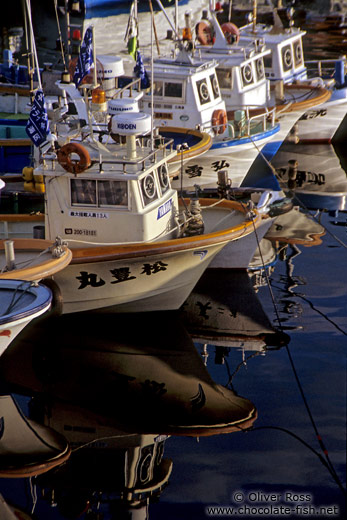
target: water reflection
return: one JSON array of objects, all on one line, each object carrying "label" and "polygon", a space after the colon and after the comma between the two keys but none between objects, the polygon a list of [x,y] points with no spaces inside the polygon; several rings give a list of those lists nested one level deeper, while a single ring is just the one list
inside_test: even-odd
[{"label": "water reflection", "polygon": [[331,145],[324,145],[294,144],[286,140],[271,163],[276,170],[281,188],[287,193],[292,193],[294,200],[310,209],[342,210],[346,210],[347,182],[345,152],[339,144]]},{"label": "water reflection", "polygon": [[84,512],[90,518],[117,518],[149,518],[149,502],[158,499],[171,474],[172,462],[163,457],[164,445],[170,435],[197,437],[236,432],[250,428],[258,416],[254,403],[212,379],[183,324],[179,313],[155,313],[116,316],[103,313],[84,313],[49,318],[38,322],[16,340],[2,358],[0,367],[3,389],[29,398],[29,418],[65,437],[72,448],[72,454],[67,462],[36,480],[40,497],[59,507],[60,513],[74,519]]}]

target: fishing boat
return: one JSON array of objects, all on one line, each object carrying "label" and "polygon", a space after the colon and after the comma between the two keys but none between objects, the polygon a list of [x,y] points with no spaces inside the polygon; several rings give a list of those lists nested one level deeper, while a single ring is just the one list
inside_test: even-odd
[{"label": "fishing boat", "polygon": [[204,9],[201,18],[195,25],[196,39],[191,42],[193,55],[199,56],[201,60],[216,60],[218,64],[216,69],[222,97],[225,102],[228,119],[237,117],[245,135],[250,134],[249,123],[254,124],[263,116],[270,117],[274,112],[276,121],[280,123],[280,130],[265,146],[259,149],[262,158],[266,161],[271,161],[289,132],[302,115],[310,108],[319,106],[330,98],[331,92],[322,84],[317,85],[307,82],[299,85],[289,84],[273,85],[269,80],[266,65],[271,58],[272,51],[265,41],[256,38],[247,40],[242,37],[244,28],[239,28],[231,22],[218,23],[217,12],[211,5],[209,10]]},{"label": "fishing boat", "polygon": [[[89,135],[89,139],[62,141],[55,149],[55,141],[48,141],[34,172],[34,176],[41,177],[45,185],[45,238],[51,240],[51,236],[61,236],[72,250],[72,262],[61,272],[53,276],[61,292],[64,303],[63,312],[71,312],[111,306],[120,312],[176,309],[182,304],[205,269],[219,251],[230,241],[241,240],[261,224],[261,218],[257,211],[250,217],[248,210],[240,202],[204,200],[182,201],[180,208],[177,191],[171,188],[167,164],[176,153],[170,140],[154,149],[147,140],[135,137],[150,133],[152,127],[150,115],[139,112],[115,114],[112,120],[112,131],[126,137],[126,144],[113,142],[109,151],[107,145]],[[2,214],[1,219],[9,218]]]},{"label": "fishing boat", "polygon": [[54,291],[52,278],[58,271],[65,268],[71,260],[73,254],[65,245],[58,241],[55,242],[31,238],[32,239],[22,239],[0,240],[0,290],[1,294],[0,311],[0,355],[5,351],[19,332],[33,320],[57,305],[56,294],[52,294],[51,287]]},{"label": "fishing boat", "polygon": [[216,172],[227,167],[232,163],[230,175],[234,184],[239,186],[256,156],[266,143],[274,139],[280,129],[280,125],[275,119],[275,111],[255,115],[245,120],[245,114],[238,111],[228,119],[225,102],[222,98],[216,71],[217,62],[213,60],[207,61],[192,57],[182,46],[174,58],[164,57],[156,57],[153,61],[153,93],[149,91],[145,93],[141,102],[141,109],[147,113],[152,113],[152,95],[153,97],[153,114],[157,126],[179,126],[187,128],[198,128],[212,136],[212,146],[203,156],[187,162],[184,168],[185,176],[175,186],[191,187],[197,182],[203,186],[216,186]]},{"label": "fishing boat", "polygon": [[37,284],[21,280],[4,279],[0,278],[0,357],[13,340],[21,331],[25,327],[34,319],[48,311],[51,307],[52,298],[52,294],[49,288],[41,284]]},{"label": "fishing boat", "polygon": [[37,476],[63,463],[69,458],[71,451],[69,444],[64,437],[52,429],[37,423],[26,417],[12,396],[13,395],[0,395],[0,402],[1,429],[0,448],[0,478],[21,478]]},{"label": "fishing boat", "polygon": [[[331,94],[330,99],[326,100],[317,108],[313,106],[301,116],[295,128],[295,138],[303,143],[329,143],[333,141],[345,139],[347,128],[344,121],[347,104],[347,92],[345,71],[346,67],[346,58],[342,56],[335,59],[326,59],[304,61],[303,38],[306,32],[294,26],[293,20],[289,20],[289,27],[285,28],[275,10],[275,21],[274,25],[256,24],[256,10],[252,22],[239,28],[240,40],[243,44],[258,42],[271,50],[271,56],[264,62],[266,76],[273,85],[291,84],[295,83],[295,87],[309,83],[319,85],[330,90]],[[290,10],[288,15],[292,16],[294,11]]]}]

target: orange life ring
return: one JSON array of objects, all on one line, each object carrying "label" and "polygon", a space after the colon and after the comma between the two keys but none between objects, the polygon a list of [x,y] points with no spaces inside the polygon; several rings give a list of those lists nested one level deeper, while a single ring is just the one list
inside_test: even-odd
[{"label": "orange life ring", "polygon": [[[88,150],[78,143],[69,143],[62,146],[57,152],[57,156],[59,164],[67,171],[75,174],[84,172],[91,164],[91,159]],[[79,155],[79,160],[72,160],[71,157],[73,153]]]},{"label": "orange life ring", "polygon": [[234,24],[230,22],[226,22],[221,25],[221,28],[228,43],[230,44],[234,43],[238,43],[240,38],[240,33],[238,27]]},{"label": "orange life ring", "polygon": [[227,125],[227,114],[225,110],[221,109],[217,109],[213,112],[212,117],[212,123],[213,131],[217,134],[221,134],[225,132]]},{"label": "orange life ring", "polygon": [[211,23],[206,20],[201,20],[201,21],[197,23],[195,30],[196,30],[196,36],[198,40],[201,45],[211,45],[215,42],[215,38],[213,30]]}]

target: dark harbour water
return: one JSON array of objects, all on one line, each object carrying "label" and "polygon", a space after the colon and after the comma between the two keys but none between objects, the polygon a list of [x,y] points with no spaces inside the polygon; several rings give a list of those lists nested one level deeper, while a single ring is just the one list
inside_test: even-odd
[{"label": "dark harbour water", "polygon": [[[166,474],[167,485],[149,501],[148,509],[121,510],[118,498],[124,484],[124,461],[111,450],[107,456],[79,455],[74,471],[56,480],[54,487],[48,475],[30,479],[0,479],[0,491],[5,499],[30,512],[35,502],[33,519],[101,518],[199,519],[218,516],[207,513],[210,506],[226,506],[242,509],[221,517],[252,518],[257,516],[269,518],[346,518],[344,494],[319,457],[323,457],[314,427],[322,438],[341,486],[346,484],[346,339],[347,291],[346,248],[347,238],[346,213],[338,214],[339,226],[328,213],[322,213],[319,220],[328,229],[320,244],[312,247],[288,246],[287,257],[278,260],[271,275],[272,297],[267,286],[260,286],[257,296],[268,318],[276,326],[279,316],[283,330],[291,337],[288,348],[271,346],[264,352],[242,350],[232,347],[225,349],[224,364],[216,364],[215,347],[208,344],[207,370],[214,381],[223,385],[230,384],[235,393],[250,400],[257,408],[258,417],[250,431],[229,433],[197,438],[173,435],[165,440],[164,458],[172,461],[171,471]],[[128,426],[128,433],[143,432],[143,425],[160,435],[161,418],[156,411],[156,401],[149,401],[145,414],[136,405],[136,393],[129,402],[123,392],[109,392],[109,380],[103,377],[98,352],[111,352],[116,344],[155,349],[160,360],[160,349],[186,349],[179,363],[194,375],[196,370],[186,329],[177,313],[105,321],[103,315],[69,319],[46,327],[42,322],[26,330],[0,360],[1,379],[25,386],[25,391],[3,385],[3,393],[15,389],[18,401],[27,413],[28,395],[50,396],[59,394],[66,401],[80,405],[87,422],[90,412],[100,411],[111,431],[118,422]],[[159,372],[164,380],[174,377],[163,370]],[[202,354],[204,345],[195,342],[195,350]],[[291,515],[286,514],[279,506],[291,508]],[[93,513],[82,512],[88,502]],[[305,397],[309,412],[305,406],[299,384]],[[77,382],[84,380],[85,387],[79,387]],[[124,374],[131,369],[125,362]],[[126,413],[121,405],[125,400],[127,404]],[[140,369],[135,361],[133,373]],[[178,383],[177,396],[182,391]],[[297,381],[289,354],[295,367]],[[56,489],[53,499],[50,490]]]}]

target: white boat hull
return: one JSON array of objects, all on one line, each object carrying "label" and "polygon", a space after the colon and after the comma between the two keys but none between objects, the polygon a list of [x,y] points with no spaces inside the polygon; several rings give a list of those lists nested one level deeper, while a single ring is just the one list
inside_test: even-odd
[{"label": "white boat hull", "polygon": [[[329,144],[345,118],[347,111],[347,99],[344,98],[336,101],[330,101],[308,111],[302,117],[298,122],[297,136],[302,144],[316,143]],[[343,132],[347,132],[345,128]]]},{"label": "white boat hull", "polygon": [[[179,177],[171,182],[172,187],[179,190],[181,186],[186,189],[191,189],[197,184],[201,187],[216,187],[218,178],[218,171],[223,170],[227,170],[233,187],[237,187],[241,185],[258,154],[266,145],[276,139],[280,132],[273,136],[244,146],[216,148],[211,149],[202,156],[196,158],[188,161],[184,165],[183,174],[183,178]],[[286,135],[280,138],[281,144]]]},{"label": "white boat hull", "polygon": [[66,269],[55,276],[55,280],[61,290],[63,301],[63,313],[77,312],[108,307],[112,307],[114,312],[142,312],[178,309],[184,302],[207,267],[218,252],[225,246],[225,242],[199,248],[191,248],[177,252],[150,256],[144,255],[135,259],[113,260],[102,262],[70,264]]},{"label": "white boat hull", "polygon": [[261,225],[257,228],[255,232],[250,234],[246,237],[242,238],[242,240],[236,240],[227,244],[215,257],[210,264],[209,268],[241,269],[248,269],[251,262],[258,249],[260,241],[262,240],[274,221],[274,218],[269,217],[262,220]]}]

